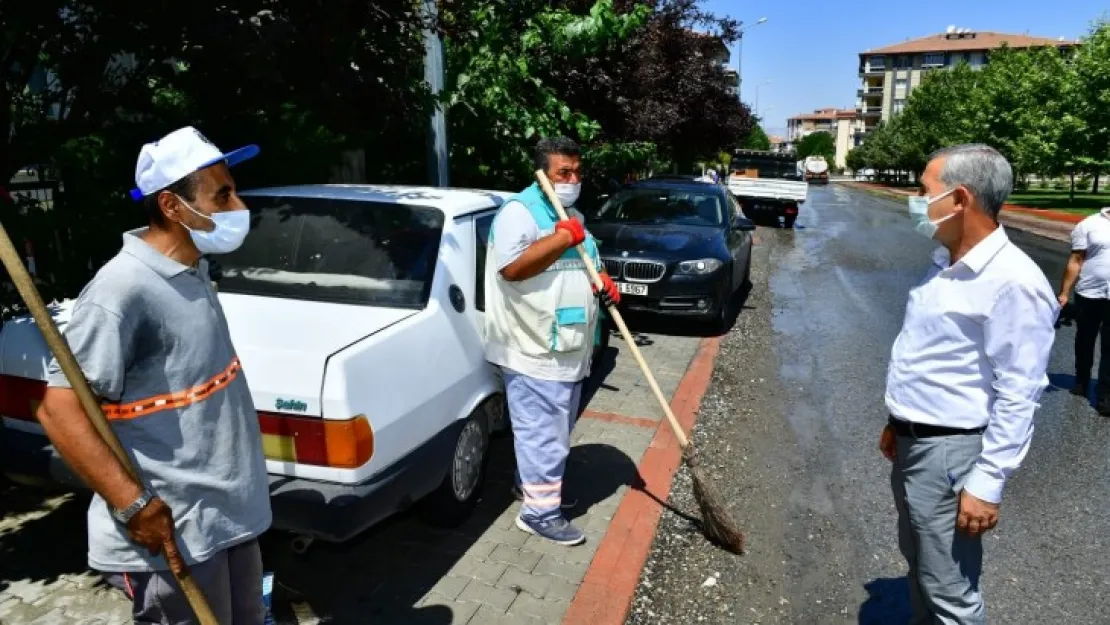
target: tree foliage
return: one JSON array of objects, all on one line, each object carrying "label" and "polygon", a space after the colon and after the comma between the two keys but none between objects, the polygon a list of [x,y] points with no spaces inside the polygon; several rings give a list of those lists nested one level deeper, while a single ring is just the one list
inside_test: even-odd
[{"label": "tree foliage", "polygon": [[742,145],[744,149],[766,151],[771,149],[771,145],[769,137],[759,124],[753,124],[752,128],[748,137]]},{"label": "tree foliage", "polygon": [[716,156],[741,144],[752,126],[751,113],[727,90],[721,65],[711,59],[738,36],[737,23],[703,11],[699,0],[450,0],[439,3],[439,20],[432,24],[415,0],[262,0],[171,2],[167,0],[0,0],[0,128],[0,183],[24,166],[45,166],[63,191],[49,211],[26,204],[4,222],[18,240],[32,240],[43,279],[70,293],[118,248],[118,232],[142,223],[142,214],[128,198],[138,146],[184,124],[194,125],[220,146],[260,143],[261,156],[235,172],[241,186],[326,182],[351,151],[363,151],[367,179],[377,183],[425,181],[427,124],[434,102],[424,81],[424,28],[435,27],[443,36],[447,77],[440,104],[446,109],[453,184],[514,190],[531,181],[530,149],[542,135],[567,134],[583,143],[592,184]]},{"label": "tree foliage", "polygon": [[836,154],[835,142],[831,134],[823,131],[816,131],[802,138],[798,143],[795,149],[796,155],[799,160],[812,156],[819,156],[824,157],[831,167],[835,165],[835,152]]}]

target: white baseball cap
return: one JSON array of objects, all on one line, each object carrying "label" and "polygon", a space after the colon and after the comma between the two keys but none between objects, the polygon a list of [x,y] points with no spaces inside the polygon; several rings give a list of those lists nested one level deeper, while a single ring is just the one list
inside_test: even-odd
[{"label": "white baseball cap", "polygon": [[257,155],[260,148],[256,145],[249,145],[224,154],[216,146],[193,127],[187,126],[167,135],[158,141],[144,145],[140,152],[137,163],[135,177],[137,187],[130,192],[132,199],[137,201],[146,196],[161,190],[193,173],[222,161],[230,167]]}]

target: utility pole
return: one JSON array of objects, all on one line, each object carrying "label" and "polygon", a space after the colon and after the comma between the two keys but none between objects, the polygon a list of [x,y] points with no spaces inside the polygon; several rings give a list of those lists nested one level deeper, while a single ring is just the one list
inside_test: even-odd
[{"label": "utility pole", "polygon": [[425,34],[425,80],[429,86],[430,92],[436,101],[430,118],[428,132],[428,170],[429,184],[440,187],[449,186],[449,174],[447,132],[445,114],[442,103],[438,100],[445,84],[443,48],[442,41],[437,30],[438,13],[436,0],[423,0],[423,12],[426,23]]},{"label": "utility pole", "polygon": [[737,58],[738,88],[738,93],[742,102],[742,83],[743,79],[742,72],[742,59],[743,41],[744,35],[749,28],[761,25],[767,22],[769,18],[763,17],[758,19],[756,23],[751,25],[741,25],[739,32]]}]

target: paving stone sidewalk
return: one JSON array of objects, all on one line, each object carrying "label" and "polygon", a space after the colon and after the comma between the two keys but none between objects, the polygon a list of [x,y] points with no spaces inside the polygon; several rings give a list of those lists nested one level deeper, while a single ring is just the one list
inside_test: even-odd
[{"label": "paving stone sidewalk", "polygon": [[[262,538],[265,567],[276,574],[275,614],[278,624],[472,624],[476,625],[560,623],[626,490],[638,482],[637,466],[662,415],[624,342],[616,336],[586,390],[586,411],[574,430],[564,496],[579,502],[568,515],[588,535],[585,546],[562,548],[517,530],[513,523],[518,505],[510,495],[513,466],[511,437],[503,436],[492,441],[490,471],[484,497],[472,518],[460,528],[436,529],[405,513],[341,545],[317,543],[303,556],[292,552],[289,534],[273,531]],[[0,624],[116,625],[129,622],[129,605],[120,592],[101,583],[84,568],[86,497],[72,494],[47,495],[31,488],[0,489]],[[666,395],[672,396],[698,348],[700,338],[643,333],[635,337]]]}]

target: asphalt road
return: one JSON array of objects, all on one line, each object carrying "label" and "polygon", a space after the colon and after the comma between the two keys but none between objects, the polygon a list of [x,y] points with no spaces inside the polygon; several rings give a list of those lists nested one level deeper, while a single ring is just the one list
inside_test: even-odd
[{"label": "asphalt road", "polygon": [[[908,290],[925,274],[932,244],[913,232],[903,204],[835,185],[812,190],[794,231],[760,228],[753,273],[754,289],[732,332],[724,340],[712,384],[700,412],[695,439],[737,517],[748,533],[749,553],[739,558],[708,546],[680,514],[665,514],[628,623],[831,623],[904,624],[909,613],[905,564],[897,549],[894,508],[889,485],[889,465],[875,447],[886,416],[882,398],[890,347],[901,325]],[[1010,624],[1110,623],[1110,420],[1099,417],[1087,401],[1071,395],[1073,326],[1059,329],[1049,368],[1051,386],[1042,398],[1032,449],[1022,469],[1006,488],[999,527],[987,537],[983,586],[990,622]],[[1010,235],[1058,286],[1067,250],[1065,244],[1010,230]],[[679,512],[694,512],[687,474],[679,472],[669,501]]]}]

